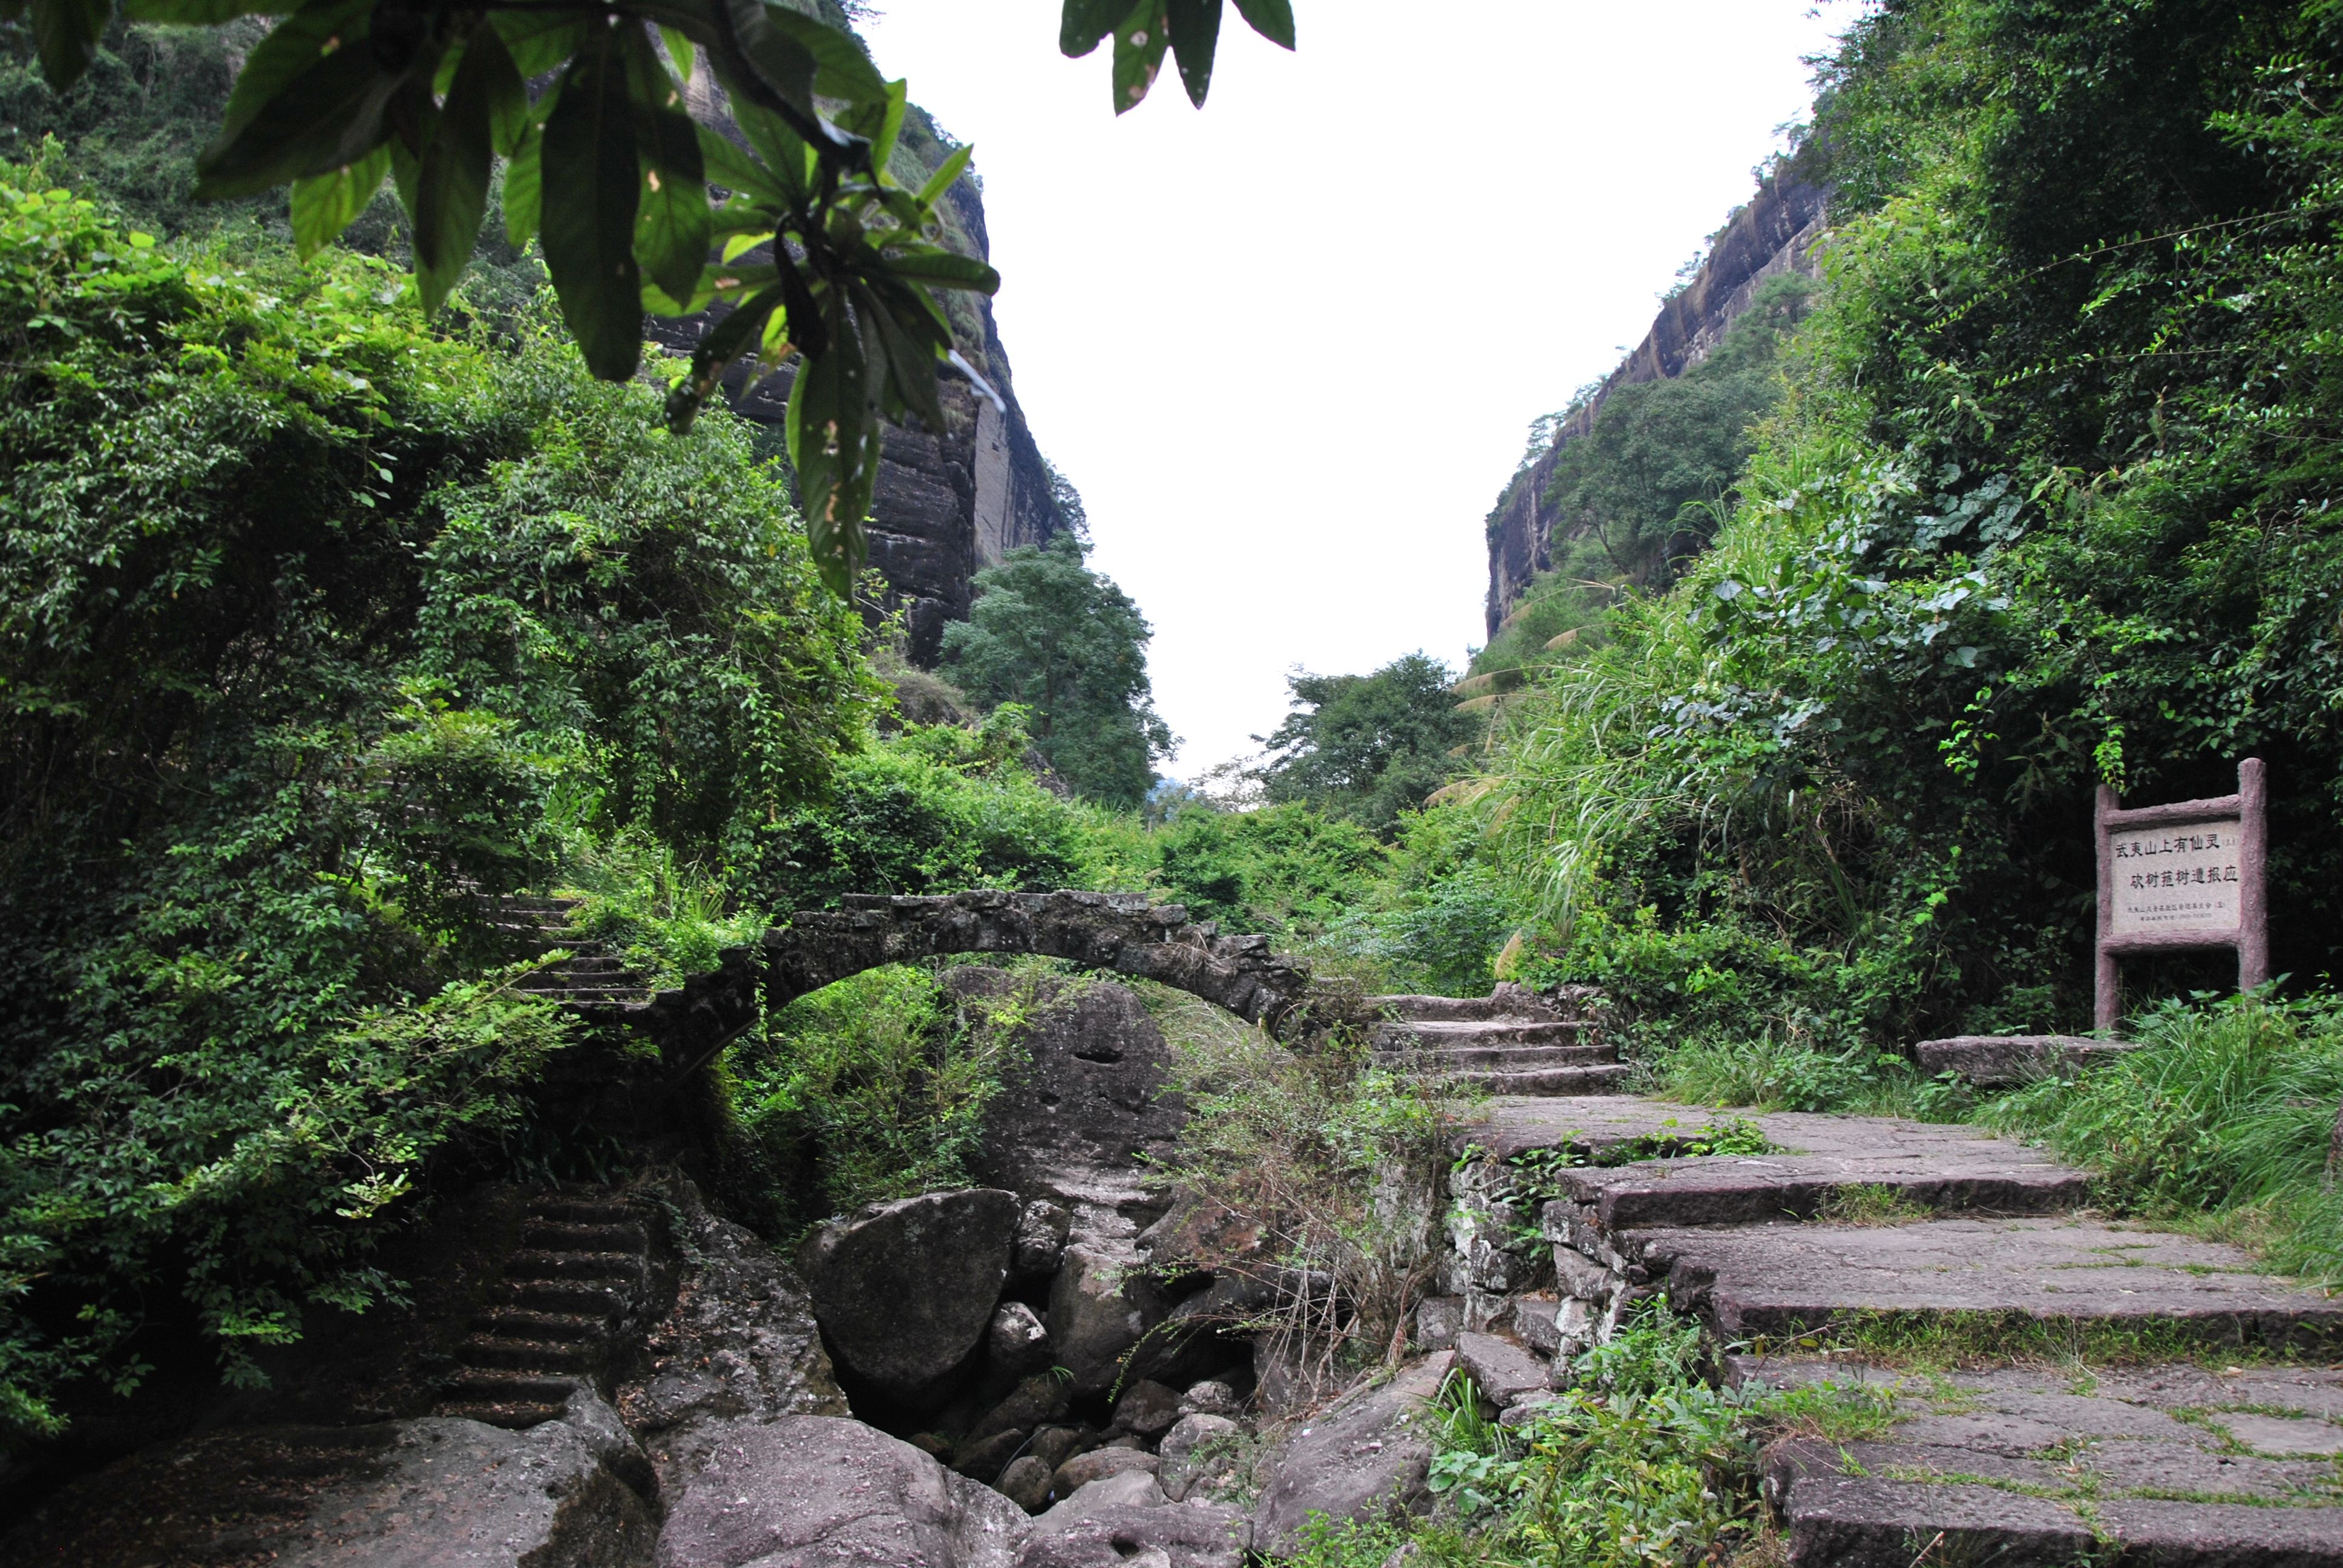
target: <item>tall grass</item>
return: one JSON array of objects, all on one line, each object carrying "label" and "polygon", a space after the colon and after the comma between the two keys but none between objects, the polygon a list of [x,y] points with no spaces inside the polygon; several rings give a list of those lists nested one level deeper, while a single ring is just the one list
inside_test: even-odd
[{"label": "tall grass", "polygon": [[2343,996],[2325,991],[2295,1001],[2248,998],[2163,1003],[2135,1022],[2138,1050],[2087,1073],[2052,1076],[1982,1105],[1975,1119],[1998,1131],[2038,1140],[2058,1154],[2098,1172],[2100,1203],[2154,1219],[2211,1215],[2214,1228],[2256,1248],[2272,1266],[2327,1282],[2343,1281],[2343,1195],[2325,1168],[2343,1087]]}]

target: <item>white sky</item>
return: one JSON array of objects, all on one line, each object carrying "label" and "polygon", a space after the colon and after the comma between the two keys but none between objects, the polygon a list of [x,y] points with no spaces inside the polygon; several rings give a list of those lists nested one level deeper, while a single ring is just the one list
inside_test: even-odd
[{"label": "white sky", "polygon": [[1286,671],[1363,672],[1418,648],[1457,665],[1483,640],[1483,519],[1521,455],[1526,427],[1639,341],[1678,266],[1746,194],[1779,125],[1805,115],[1809,55],[1855,13],[1845,0],[1816,15],[1810,0],[1482,1],[1296,0],[1299,51],[1290,55],[1251,33],[1229,5],[1209,105],[1195,112],[1170,68],[1137,111],[1112,116],[1107,50],[1071,62],[1056,50],[1058,0],[879,0],[885,15],[864,27],[880,65],[975,152],[1001,289],[995,305],[1017,389],[1041,447],[1082,492],[1098,547],[1091,560],[1135,598],[1156,629],[1150,661],[1158,708],[1186,743],[1171,770],[1188,777],[1251,746],[1286,712]]}]

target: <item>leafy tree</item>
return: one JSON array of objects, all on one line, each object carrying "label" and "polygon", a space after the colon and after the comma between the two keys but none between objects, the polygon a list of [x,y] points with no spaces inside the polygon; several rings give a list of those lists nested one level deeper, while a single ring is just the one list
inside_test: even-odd
[{"label": "leafy tree", "polygon": [[1480,734],[1484,723],[1470,713],[1458,713],[1451,669],[1419,650],[1365,676],[1319,676],[1298,671],[1288,679],[1294,710],[1264,742],[1272,755],[1263,771],[1268,797],[1274,801],[1306,801],[1382,831],[1391,829],[1402,812],[1417,806],[1457,770],[1451,752]]},{"label": "leafy tree", "polygon": [[90,202],[0,173],[0,1424],[54,1431],[61,1387],[136,1381],[143,1322],[200,1332],[233,1377],[254,1376],[254,1349],[293,1340],[318,1304],[360,1310],[393,1289],[368,1251],[435,1148],[466,1139],[486,1159],[565,1026],[493,972],[474,894],[541,884],[573,839],[637,832],[701,865],[751,859],[773,823],[826,789],[873,704],[855,614],[821,588],[784,487],[751,458],[745,426],[725,417],[679,438],[658,428],[650,387],[593,382],[545,320],[511,346],[426,327],[383,263],[345,255],[305,269],[281,256],[190,259],[107,222]]},{"label": "leafy tree", "polygon": [[[819,571],[841,598],[868,559],[863,527],[880,458],[881,421],[916,416],[931,430],[944,427],[934,378],[946,362],[982,385],[953,347],[950,320],[934,290],[995,290],[993,269],[936,243],[935,205],[968,166],[963,146],[912,191],[890,171],[909,105],[903,82],[884,82],[850,31],[769,0],[619,0],[588,5],[504,0],[479,7],[426,0],[126,0],[127,19],[209,25],[256,14],[284,17],[245,59],[216,138],[197,161],[198,197],[232,200],[290,184],[293,230],[305,256],[330,242],[367,209],[387,178],[409,218],[416,279],[427,315],[436,311],[473,259],[498,159],[507,160],[501,206],[513,246],[538,237],[568,330],[598,378],[630,380],[639,365],[643,310],[680,317],[723,306],[666,404],[671,428],[685,430],[736,360],[753,357],[768,372],[795,359],[786,427]],[[1222,12],[1220,0],[1065,0],[1061,46],[1080,56],[1111,35],[1116,112],[1143,100],[1169,49],[1195,103],[1206,95]],[[0,18],[30,44],[52,88],[69,89],[96,62],[116,9],[105,0],[0,0]],[[704,64],[741,141],[689,117],[683,88]],[[1237,0],[1248,23],[1286,47],[1294,40],[1289,0]]]},{"label": "leafy tree", "polygon": [[1135,809],[1155,781],[1154,763],[1177,745],[1167,726],[1153,711],[1144,651],[1152,632],[1133,601],[1110,580],[1084,565],[1090,546],[1070,534],[1058,534],[1044,545],[1016,548],[973,578],[977,596],[969,620],[945,628],[943,666],[965,690],[984,701],[1022,703],[1031,713],[1034,747],[1074,789],[1103,804]]},{"label": "leafy tree", "polygon": [[[2086,806],[2101,781],[2150,800],[2225,793],[2243,756],[2263,756],[2272,777],[2271,869],[2277,969],[2317,976],[2341,957],[2343,859],[2331,830],[2343,769],[2334,605],[2343,601],[2343,377],[2328,347],[2343,320],[2342,13],[2323,3],[2047,7],[2022,0],[1912,0],[1860,18],[1823,75],[1815,155],[1839,193],[1822,298],[1784,357],[1790,394],[1759,430],[1731,518],[1672,591],[1612,611],[1602,648],[1549,671],[1509,707],[1510,743],[1476,790],[1504,862],[1571,947],[1571,966],[1635,1008],[1694,1019],[1724,1041],[1758,1035],[1865,1062],[1881,1045],[1960,1029],[2074,1027],[2088,1019],[2093,854]],[[2132,964],[2134,981],[2170,990],[2225,981],[2217,955]]]}]

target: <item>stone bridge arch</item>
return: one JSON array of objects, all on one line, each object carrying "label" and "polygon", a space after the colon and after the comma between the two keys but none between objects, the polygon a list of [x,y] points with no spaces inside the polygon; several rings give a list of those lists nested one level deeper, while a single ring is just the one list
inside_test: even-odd
[{"label": "stone bridge arch", "polygon": [[1190,992],[1274,1031],[1302,1003],[1311,981],[1306,966],[1272,952],[1267,935],[1222,936],[1213,922],[1191,920],[1183,905],[1151,904],[1144,895],[1065,891],[1030,893],[984,890],[940,896],[847,895],[840,910],[799,912],[751,946],[727,950],[718,970],[654,996],[635,1020],[659,1039],[662,1056],[679,1077],[702,1067],[755,1020],[758,991],[773,1009],[871,968],[940,956],[969,953],[1035,954],[1151,980]]}]

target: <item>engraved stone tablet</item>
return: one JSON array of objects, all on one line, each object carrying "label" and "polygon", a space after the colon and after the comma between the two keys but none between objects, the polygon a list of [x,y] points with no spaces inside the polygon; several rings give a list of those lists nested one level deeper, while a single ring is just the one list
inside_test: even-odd
[{"label": "engraved stone tablet", "polygon": [[2241,926],[2241,857],[2245,840],[2240,819],[2230,819],[2166,827],[2113,829],[2108,836],[2112,866],[2113,931],[2116,935],[2158,932],[2235,933]]}]

